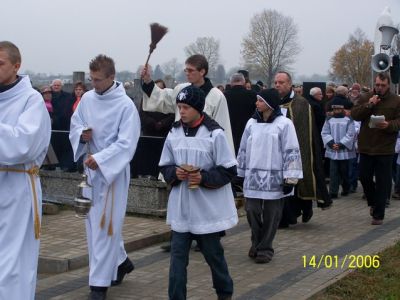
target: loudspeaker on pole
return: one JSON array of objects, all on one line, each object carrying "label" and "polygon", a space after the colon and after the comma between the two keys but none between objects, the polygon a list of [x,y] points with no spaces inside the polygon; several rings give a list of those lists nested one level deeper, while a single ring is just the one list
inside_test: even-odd
[{"label": "loudspeaker on pole", "polygon": [[371,65],[372,70],[379,73],[382,72],[386,72],[390,67],[390,56],[385,53],[380,53],[372,56]]}]

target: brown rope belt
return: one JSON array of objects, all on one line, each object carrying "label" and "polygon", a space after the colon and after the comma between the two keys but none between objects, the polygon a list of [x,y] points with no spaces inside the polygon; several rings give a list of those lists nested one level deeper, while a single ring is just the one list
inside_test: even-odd
[{"label": "brown rope belt", "polygon": [[35,239],[39,239],[40,237],[40,220],[38,210],[38,201],[36,191],[35,180],[35,176],[38,177],[39,175],[39,168],[38,166],[34,166],[27,170],[23,169],[7,168],[0,168],[0,172],[7,172],[24,173],[28,174],[30,178],[31,185],[31,189],[33,194],[34,210],[34,229]]},{"label": "brown rope belt", "polygon": [[115,199],[114,188],[114,183],[112,183],[111,186],[109,186],[107,191],[103,213],[100,224],[100,228],[103,229],[105,225],[106,212],[109,195],[110,188],[111,188],[112,194],[111,211],[110,215],[110,219],[108,229],[107,235],[112,236],[113,234],[113,223],[112,225],[113,217],[114,199]]}]

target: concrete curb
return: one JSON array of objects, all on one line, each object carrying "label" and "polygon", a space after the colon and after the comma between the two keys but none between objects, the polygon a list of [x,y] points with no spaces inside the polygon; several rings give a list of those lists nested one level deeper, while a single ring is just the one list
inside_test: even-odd
[{"label": "concrete curb", "polygon": [[[38,273],[43,273],[56,274],[78,269],[84,267],[88,266],[88,254],[85,254],[74,257],[69,258],[65,258],[45,256],[39,256],[38,269]],[[169,241],[170,237],[170,231],[165,231],[167,232],[158,233],[135,240],[131,240],[125,241],[125,246],[126,252],[130,252],[154,245],[165,241]]]}]

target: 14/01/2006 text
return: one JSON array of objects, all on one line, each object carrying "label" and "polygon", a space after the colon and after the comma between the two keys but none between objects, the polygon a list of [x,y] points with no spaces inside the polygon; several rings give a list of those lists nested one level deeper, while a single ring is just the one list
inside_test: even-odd
[{"label": "14/01/2006 text", "polygon": [[305,255],[302,256],[303,266],[305,268],[310,267],[315,269],[324,268],[331,269],[335,268],[346,269],[358,269],[365,268],[367,269],[372,268],[376,269],[380,267],[380,259],[379,255],[345,255],[344,257],[340,257],[337,255],[326,255],[324,254],[320,256],[314,255],[309,256]]}]

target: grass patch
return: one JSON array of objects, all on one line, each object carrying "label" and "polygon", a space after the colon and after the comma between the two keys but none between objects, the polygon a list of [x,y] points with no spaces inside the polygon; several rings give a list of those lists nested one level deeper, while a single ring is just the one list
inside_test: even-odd
[{"label": "grass patch", "polygon": [[377,269],[360,269],[356,270],[311,298],[309,300],[339,300],[343,299],[350,300],[368,299],[379,300],[396,300],[400,299],[400,241],[394,246],[386,249],[378,254],[380,258],[380,267]]}]

